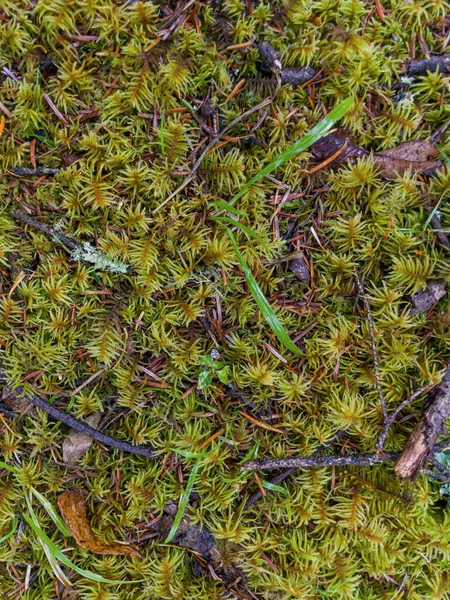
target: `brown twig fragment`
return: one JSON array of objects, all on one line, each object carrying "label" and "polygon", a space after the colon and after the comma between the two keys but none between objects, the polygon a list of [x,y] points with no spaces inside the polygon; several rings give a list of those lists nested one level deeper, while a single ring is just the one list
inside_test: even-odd
[{"label": "brown twig fragment", "polygon": [[[55,419],[78,431],[86,433],[95,440],[106,445],[120,450],[127,453],[141,455],[149,459],[154,459],[153,447],[140,445],[134,446],[129,443],[104,434],[76,418],[64,411],[60,410],[34,393],[25,396],[31,403],[47,413]],[[18,388],[18,392],[23,393],[22,389]]]},{"label": "brown twig fragment", "polygon": [[74,241],[63,234],[54,228],[47,225],[33,218],[26,214],[19,211],[10,211],[11,216],[35,228],[51,237],[55,237],[60,240],[63,244],[72,250],[79,248],[79,244]]},{"label": "brown twig fragment", "polygon": [[442,73],[450,73],[450,55],[443,55],[441,56],[433,56],[429,58],[412,60],[403,65],[404,72],[408,75],[414,76],[424,74],[429,71],[434,72],[437,70]]},{"label": "brown twig fragment", "polygon": [[439,384],[435,386],[428,396],[428,406],[424,412],[420,421],[408,441],[395,467],[396,474],[402,478],[407,479],[414,479],[421,468],[424,461],[433,450],[438,435],[442,433],[447,420],[450,415],[450,366],[448,366]]},{"label": "brown twig fragment", "polygon": [[241,470],[259,470],[270,471],[279,469],[304,468],[308,468],[330,466],[371,466],[375,464],[390,462],[395,462],[400,455],[400,452],[383,452],[381,453],[359,454],[343,456],[339,455],[330,456],[290,457],[271,459],[262,459],[246,462],[241,468]]},{"label": "brown twig fragment", "polygon": [[369,325],[370,338],[372,355],[373,356],[376,385],[382,410],[385,423],[387,419],[387,413],[386,404],[382,390],[379,369],[378,355],[377,353],[375,340],[373,320],[370,305],[364,292],[364,288],[357,272],[355,270],[355,276],[359,293],[365,306]]},{"label": "brown twig fragment", "polygon": [[35,168],[19,167],[14,167],[9,170],[16,175],[21,176],[32,176],[53,175],[58,174],[61,168],[54,167],[39,167]]}]

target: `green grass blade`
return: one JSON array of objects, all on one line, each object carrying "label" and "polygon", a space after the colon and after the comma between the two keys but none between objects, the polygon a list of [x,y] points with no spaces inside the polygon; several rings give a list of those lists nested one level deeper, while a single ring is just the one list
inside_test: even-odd
[{"label": "green grass blade", "polygon": [[198,460],[193,467],[181,499],[176,515],[171,528],[164,542],[165,544],[169,543],[173,539],[180,524],[187,506],[189,499],[191,493],[194,485],[195,480],[200,464],[200,460]]},{"label": "green grass blade", "polygon": [[268,490],[273,491],[279,492],[285,495],[289,495],[289,491],[285,488],[281,486],[277,485],[265,480],[262,480],[261,482],[264,488]]},{"label": "green grass blade", "polygon": [[212,220],[222,223],[227,223],[240,229],[249,236],[257,240],[263,247],[267,248],[267,243],[262,237],[247,226],[232,218],[227,216],[219,217],[211,217]]},{"label": "green grass blade", "polygon": [[16,474],[18,470],[13,467],[2,461],[0,461],[0,468],[6,469],[7,470],[12,473]]},{"label": "green grass blade", "polygon": [[23,517],[26,522],[31,528],[40,541],[45,545],[51,554],[52,562],[58,561],[60,563],[76,572],[81,576],[85,578],[99,583],[112,584],[125,584],[141,582],[145,580],[110,580],[92,572],[81,568],[74,564],[62,551],[47,535],[41,527],[39,523],[36,515],[27,497],[26,499],[31,517],[23,513]]},{"label": "green grass blade", "polygon": [[436,205],[430,213],[424,225],[423,230],[424,232],[431,222],[434,216],[438,210],[443,199],[444,195],[442,195],[439,199]]},{"label": "green grass blade", "polygon": [[35,497],[41,504],[48,514],[58,529],[65,537],[71,537],[71,534],[66,527],[64,522],[51,503],[48,499],[35,489],[32,486],[30,489],[32,493]]},{"label": "green grass blade", "polygon": [[276,315],[273,309],[262,292],[248,266],[238,247],[233,234],[228,228],[227,231],[239,262],[243,271],[248,285],[253,297],[258,305],[264,317],[274,333],[285,347],[298,355],[302,354],[301,350],[297,347],[291,339]]},{"label": "green grass blade", "polygon": [[18,521],[17,517],[14,517],[13,521],[13,525],[11,531],[0,538],[0,543],[2,543],[5,541],[15,533],[17,529]]},{"label": "green grass blade", "polygon": [[233,214],[237,216],[247,216],[247,213],[244,212],[233,207],[228,203],[222,200],[217,200],[213,202],[210,205],[217,209],[224,210]]},{"label": "green grass blade", "polygon": [[353,106],[354,102],[353,98],[347,98],[336,106],[328,115],[299,140],[298,140],[267,165],[256,175],[251,180],[244,184],[231,200],[229,204],[233,205],[252,185],[295,156],[299,153],[306,150],[314,143],[324,136]]}]

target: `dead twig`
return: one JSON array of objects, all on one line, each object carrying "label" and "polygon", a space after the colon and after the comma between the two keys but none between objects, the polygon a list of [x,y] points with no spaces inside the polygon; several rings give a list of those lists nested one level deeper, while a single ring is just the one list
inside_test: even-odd
[{"label": "dead twig", "polygon": [[32,168],[22,167],[14,167],[9,170],[15,175],[22,176],[32,176],[53,175],[58,174],[61,168],[43,167]]},{"label": "dead twig", "polygon": [[388,417],[387,414],[386,404],[381,385],[378,356],[376,348],[373,319],[369,302],[364,292],[364,288],[358,274],[355,269],[355,276],[359,293],[365,306],[369,325],[370,338],[372,355],[373,356],[376,385],[383,414],[384,422],[386,422]]},{"label": "dead twig", "polygon": [[[129,443],[104,434],[76,418],[64,411],[60,410],[36,394],[32,393],[23,395],[26,399],[37,407],[44,411],[57,420],[80,432],[86,433],[95,440],[101,443],[127,453],[141,455],[149,459],[155,458],[152,447],[140,445],[134,446]],[[23,393],[23,389],[18,388],[18,393]]]},{"label": "dead twig", "polygon": [[429,71],[434,72],[437,70],[442,73],[450,73],[450,55],[443,55],[441,56],[433,56],[429,58],[412,60],[404,64],[403,67],[404,72],[408,75],[413,76],[425,74]]},{"label": "dead twig", "polygon": [[241,468],[241,470],[259,470],[270,471],[280,469],[324,467],[337,466],[371,466],[375,464],[390,462],[395,462],[401,454],[400,452],[384,452],[378,453],[357,454],[344,456],[340,455],[327,456],[293,457],[288,457],[272,459],[262,459],[246,462]]},{"label": "dead twig", "polygon": [[440,383],[435,386],[428,396],[428,406],[424,412],[421,419],[412,434],[395,467],[395,471],[398,476],[405,479],[414,479],[421,468],[424,461],[433,451],[437,437],[441,434],[450,415],[450,366],[448,366],[444,374]]},{"label": "dead twig", "polygon": [[67,247],[73,250],[77,249],[81,246],[78,243],[64,235],[56,229],[45,224],[40,222],[26,214],[19,211],[11,211],[10,215],[15,218],[35,228],[51,237],[55,237]]},{"label": "dead twig", "polygon": [[[295,469],[299,468],[304,469],[320,467],[347,466],[360,466],[365,467],[383,463],[395,462],[403,453],[398,452],[391,452],[369,453],[348,455],[314,456],[286,457],[271,459],[261,459],[249,461],[243,464],[240,470],[258,470],[269,471],[281,469]],[[450,439],[447,438],[434,446],[425,460],[429,461],[434,464],[434,456],[439,453],[448,448],[450,444]]]}]

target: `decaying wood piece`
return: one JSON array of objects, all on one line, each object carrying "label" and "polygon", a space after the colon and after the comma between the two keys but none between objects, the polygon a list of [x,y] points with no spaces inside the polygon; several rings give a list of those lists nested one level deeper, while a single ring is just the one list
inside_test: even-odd
[{"label": "decaying wood piece", "polygon": [[283,68],[278,51],[273,48],[266,40],[257,46],[261,62],[265,68],[279,77],[282,84],[288,84],[294,87],[302,85],[313,79],[317,78],[320,72],[318,69],[308,66],[303,66]]},{"label": "decaying wood piece", "polygon": [[434,72],[437,70],[442,73],[450,73],[450,55],[443,55],[441,56],[434,56],[424,59],[418,59],[405,63],[403,67],[406,74],[412,76],[425,74],[428,72]]},{"label": "decaying wood piece", "polygon": [[416,293],[411,296],[413,307],[410,311],[411,315],[425,314],[430,310],[435,303],[445,296],[446,292],[446,282],[443,280],[429,280],[425,289],[425,290]]},{"label": "decaying wood piece", "polygon": [[448,366],[440,383],[434,387],[428,396],[429,404],[416,428],[408,441],[406,446],[396,464],[395,469],[395,473],[402,478],[407,479],[414,479],[419,472],[426,457],[433,450],[437,438],[443,431],[447,420],[450,416],[450,366]]}]

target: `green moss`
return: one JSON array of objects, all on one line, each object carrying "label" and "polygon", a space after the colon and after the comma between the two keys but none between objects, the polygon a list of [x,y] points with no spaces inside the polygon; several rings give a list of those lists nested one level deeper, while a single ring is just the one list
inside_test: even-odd
[{"label": "green moss", "polygon": [[[0,234],[0,361],[10,385],[34,389],[44,397],[70,392],[101,368],[105,372],[71,399],[71,411],[81,417],[98,410],[117,415],[107,432],[135,443],[151,443],[161,455],[156,463],[93,445],[76,470],[60,464],[66,429],[37,410],[1,429],[0,446],[6,460],[20,465],[20,484],[35,486],[55,504],[58,493],[75,486],[86,492],[95,529],[117,539],[132,538],[172,500],[178,502],[197,454],[211,435],[193,488],[200,497],[189,517],[208,528],[246,575],[248,588],[264,599],[444,599],[450,594],[450,513],[439,505],[439,486],[421,475],[414,485],[398,483],[390,467],[300,471],[283,483],[289,494],[272,493],[248,510],[243,509],[247,489],[257,490],[252,474],[239,471],[244,458],[315,452],[325,442],[372,452],[382,424],[367,322],[354,307],[354,267],[362,274],[373,311],[383,393],[391,410],[415,388],[437,378],[449,353],[450,304],[444,298],[429,318],[409,314],[408,295],[422,288],[429,277],[449,279],[447,256],[426,227],[426,204],[439,202],[443,227],[450,227],[449,170],[428,181],[408,176],[386,183],[368,160],[308,175],[309,153],[302,153],[244,193],[237,205],[266,244],[236,232],[241,252],[292,338],[308,327],[302,360],[295,359],[277,342],[252,299],[223,226],[205,217],[211,201],[231,198],[245,182],[317,123],[339,100],[351,95],[356,105],[343,120],[361,146],[377,151],[407,140],[424,138],[448,121],[448,81],[434,72],[411,80],[403,77],[401,65],[413,53],[444,52],[445,1],[384,0],[385,21],[363,0],[335,0],[256,3],[250,14],[247,1],[195,4],[186,11],[189,19],[160,42],[157,33],[167,25],[158,19],[166,3],[104,0],[0,0],[0,62],[17,76],[0,75],[0,97],[7,114],[0,141],[1,195]],[[222,585],[207,574],[194,575],[192,554],[150,539],[141,544],[142,558],[102,557],[78,548],[69,552],[76,564],[111,579],[146,579],[146,583],[119,587],[78,580],[74,586],[83,600],[205,599],[223,594]],[[284,66],[307,64],[328,70],[314,92],[282,86],[262,124],[252,133],[262,145],[245,141],[261,114],[237,124],[207,157],[191,185],[160,210],[153,212],[184,181],[206,135],[182,99],[197,108],[207,95],[221,113],[206,123],[213,128],[224,126],[277,87],[258,73],[255,47],[227,48],[253,40],[268,39],[282,54]],[[12,563],[24,582],[27,564],[48,565],[41,547],[27,528],[20,540],[11,535],[0,548],[0,589],[4,595],[16,588],[7,566]],[[57,241],[9,217],[13,205],[80,241],[98,257],[109,256],[114,263],[90,266],[65,252]],[[0,537],[10,532],[15,514],[26,510],[22,489],[11,475],[4,475],[0,492]],[[202,371],[202,358],[215,348],[230,371],[227,386],[214,377],[208,389],[188,392]],[[296,248],[305,252],[313,266],[313,290],[297,280],[280,259]],[[44,565],[23,599],[54,599],[53,573]],[[64,166],[55,178],[17,178],[8,169],[30,165],[32,151],[39,167]],[[393,427],[386,446],[400,450],[415,424],[414,417]],[[294,218],[296,214],[306,247],[285,247]],[[41,508],[36,509],[42,523],[58,545],[64,543]],[[282,431],[263,430],[242,415],[244,410]],[[273,221],[274,210],[286,191],[293,193]],[[146,375],[141,367],[156,371],[168,387]],[[247,80],[240,92],[224,102],[242,77]],[[450,154],[448,133],[439,146]],[[411,404],[410,413],[420,412],[421,400]],[[269,351],[275,347],[287,364]]]}]

